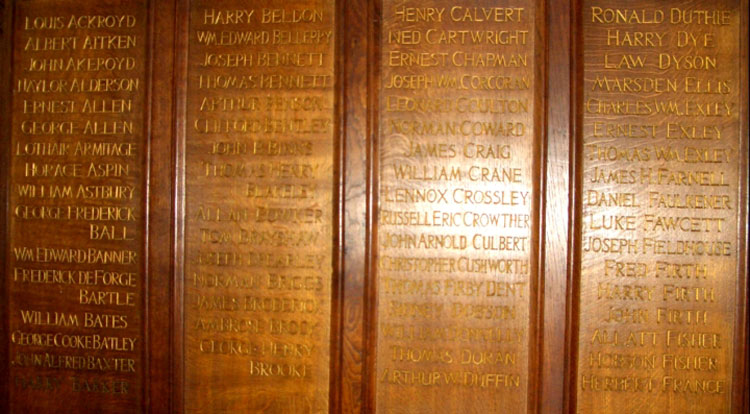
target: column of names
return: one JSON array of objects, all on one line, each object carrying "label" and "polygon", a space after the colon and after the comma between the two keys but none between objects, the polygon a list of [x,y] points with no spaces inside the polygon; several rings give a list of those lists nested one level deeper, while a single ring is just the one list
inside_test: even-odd
[{"label": "column of names", "polygon": [[583,158],[580,323],[577,388],[579,412],[588,412],[609,406],[623,412],[647,412],[724,413],[730,406],[737,263],[737,229],[739,170],[739,62],[739,15],[730,1],[652,4],[610,1],[584,4]]}]

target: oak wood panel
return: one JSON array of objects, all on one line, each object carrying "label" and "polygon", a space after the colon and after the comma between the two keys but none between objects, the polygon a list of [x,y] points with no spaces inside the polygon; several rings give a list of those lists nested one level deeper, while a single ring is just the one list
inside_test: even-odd
[{"label": "oak wood panel", "polygon": [[114,10],[112,2],[15,2],[13,13],[13,58],[7,60],[13,73],[10,133],[5,149],[10,153],[8,199],[9,238],[2,248],[14,254],[4,263],[9,339],[7,351],[14,357],[7,372],[8,412],[67,412],[71,410],[120,413],[140,411],[145,407],[148,365],[147,258],[147,194],[150,109],[149,2],[134,1]]},{"label": "oak wood panel", "polygon": [[571,241],[570,230],[572,224],[571,205],[572,182],[570,176],[575,160],[571,158],[576,152],[571,150],[572,143],[571,134],[572,77],[573,73],[571,49],[573,38],[571,20],[575,7],[570,0],[552,0],[547,2],[546,40],[544,49],[546,53],[546,101],[545,116],[546,149],[542,163],[542,170],[545,176],[541,209],[544,213],[544,223],[542,227],[543,253],[542,289],[543,295],[542,346],[540,362],[540,389],[537,403],[541,413],[562,413],[564,408],[565,384],[565,365],[562,361],[566,361],[566,324],[560,320],[560,315],[565,314],[569,306],[568,286],[571,252],[569,245]]},{"label": "oak wood panel", "polygon": [[[381,29],[372,36],[379,40],[378,81],[379,106],[374,188],[379,212],[370,237],[376,249],[377,272],[371,275],[373,310],[371,353],[370,394],[376,412],[476,412],[502,405],[513,412],[536,412],[539,339],[540,298],[536,279],[539,274],[540,182],[544,177],[539,167],[543,137],[543,49],[545,13],[542,3],[529,2],[494,4],[417,3],[397,1],[380,4]],[[519,268],[490,275],[464,267],[462,271],[449,263],[479,263],[484,260],[516,263]],[[500,201],[493,207],[454,198],[470,192],[479,196],[524,194],[524,202]],[[440,217],[486,216],[490,213],[525,219],[489,224],[440,221]],[[506,131],[493,133],[451,131],[451,124],[478,125],[484,122],[502,124]],[[489,299],[495,293],[471,289],[504,286],[519,282],[512,299]],[[471,176],[472,171],[518,168],[516,179]],[[505,240],[505,236],[524,245],[514,248],[477,244],[477,240]],[[471,59],[512,59],[518,55],[530,63],[480,62]],[[460,107],[472,101],[500,106],[487,109]],[[473,37],[493,32],[506,37],[487,41]],[[479,156],[471,151],[479,147],[496,152]],[[507,84],[486,85],[481,83],[503,78]],[[471,332],[486,332],[487,336],[469,337]],[[419,200],[421,192],[434,199]],[[489,332],[498,335],[494,344]],[[477,84],[459,84],[469,79]],[[440,239],[441,243],[421,242]]]},{"label": "oak wood panel", "polygon": [[750,335],[748,331],[750,327],[750,285],[748,281],[750,269],[750,258],[748,251],[750,236],[749,218],[750,214],[750,154],[750,107],[750,2],[746,0],[740,0],[739,60],[740,100],[740,154],[746,154],[741,159],[739,171],[740,175],[738,219],[740,234],[739,240],[737,298],[736,315],[737,321],[735,331],[736,338],[735,363],[733,376],[735,380],[732,392],[732,404],[736,411],[741,413],[750,411]]},{"label": "oak wood panel", "polygon": [[[583,160],[576,175],[583,188],[578,194],[577,258],[575,295],[580,301],[572,313],[574,342],[570,413],[613,408],[630,412],[742,412],[741,394],[746,388],[742,365],[746,355],[746,230],[747,190],[746,73],[746,35],[746,2],[728,2],[672,2],[653,7],[647,2],[584,3],[579,12],[580,25],[578,70],[581,82],[576,109],[580,121],[577,150]],[[596,190],[619,198],[619,202],[595,200]],[[598,244],[604,240],[623,240],[619,248]],[[618,108],[606,105],[619,100],[624,103]],[[690,253],[689,244],[705,246]],[[635,41],[634,33],[641,32],[641,42]],[[666,225],[678,221],[691,226]],[[695,180],[700,174],[711,179]],[[661,104],[673,105],[665,111]]]},{"label": "oak wood panel", "polygon": [[274,3],[270,1],[243,2],[188,2],[188,32],[184,138],[184,238],[183,321],[183,381],[182,411],[192,413],[246,410],[269,412],[329,412],[330,384],[337,383],[330,370],[338,366],[335,355],[339,327],[330,323],[338,316],[338,279],[332,276],[340,261],[335,248],[339,228],[334,176],[338,171],[336,159],[335,52],[337,18],[334,0]]}]

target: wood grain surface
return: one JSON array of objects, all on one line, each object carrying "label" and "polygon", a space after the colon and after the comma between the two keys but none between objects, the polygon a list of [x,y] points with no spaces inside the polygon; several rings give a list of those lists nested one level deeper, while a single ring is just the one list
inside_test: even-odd
[{"label": "wood grain surface", "polygon": [[6,148],[10,154],[8,196],[8,220],[5,271],[9,364],[8,375],[8,411],[61,413],[93,411],[104,413],[129,413],[144,407],[148,352],[146,255],[147,201],[150,65],[149,52],[149,3],[139,0],[124,4],[108,1],[29,1],[14,3],[10,136]]},{"label": "wood grain surface", "polygon": [[610,410],[631,413],[722,413],[740,410],[732,396],[737,383],[745,380],[734,377],[736,355],[745,353],[743,344],[735,339],[745,298],[737,288],[745,286],[744,236],[741,215],[746,208],[746,161],[740,156],[748,138],[741,131],[743,81],[741,77],[741,15],[739,2],[664,2],[655,7],[647,2],[584,2],[580,10],[582,90],[576,109],[582,119],[577,150],[581,153],[579,229],[579,301],[575,384],[576,413]]},{"label": "wood grain surface", "polygon": [[289,0],[0,0],[0,217],[0,344],[0,413],[86,413],[346,413],[740,414],[750,409],[748,345],[748,0]]},{"label": "wood grain surface", "polygon": [[459,5],[447,2],[384,1],[381,9],[379,99],[379,131],[377,177],[378,215],[372,237],[376,244],[376,312],[374,362],[375,411],[384,413],[485,412],[501,405],[509,412],[527,412],[536,408],[529,396],[536,389],[538,241],[539,211],[539,162],[542,134],[539,121],[542,115],[539,25],[544,16],[534,2],[478,3]]},{"label": "wood grain surface", "polygon": [[184,308],[184,413],[212,413],[244,411],[275,413],[316,413],[329,412],[330,356],[334,251],[335,207],[334,186],[335,134],[335,5],[333,1],[253,2],[191,2],[189,6],[185,125]]}]

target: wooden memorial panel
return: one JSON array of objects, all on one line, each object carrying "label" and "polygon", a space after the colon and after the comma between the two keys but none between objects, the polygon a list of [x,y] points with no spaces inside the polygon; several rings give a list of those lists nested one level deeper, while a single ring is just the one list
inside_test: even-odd
[{"label": "wooden memorial panel", "polygon": [[424,2],[383,0],[380,36],[378,190],[378,209],[375,229],[376,250],[376,332],[373,380],[376,413],[486,413],[502,407],[504,412],[523,413],[532,410],[535,378],[532,371],[535,343],[537,222],[538,200],[540,67],[536,55],[539,42],[537,28],[542,14],[536,1]]},{"label": "wooden memorial panel", "polygon": [[707,1],[584,1],[580,12],[582,60],[582,91],[577,108],[581,122],[580,220],[578,282],[578,326],[575,373],[572,379],[575,413],[737,413],[742,408],[732,403],[738,364],[743,364],[744,344],[737,341],[737,326],[743,322],[745,265],[743,217],[746,211],[747,125],[741,132],[742,94],[747,97],[747,62],[740,58],[743,46],[740,1],[715,0]]},{"label": "wooden memorial panel", "polygon": [[747,411],[748,66],[748,0],[284,0],[0,0],[0,85],[0,126],[5,138],[0,145],[0,270],[0,413],[126,413],[518,413],[733,414]]},{"label": "wooden memorial panel", "polygon": [[270,1],[189,1],[184,164],[184,347],[183,412],[188,413],[260,412],[273,413],[327,413],[329,402],[334,203],[334,0]]},{"label": "wooden memorial panel", "polygon": [[9,199],[5,273],[7,343],[2,346],[8,352],[7,391],[7,407],[11,413],[69,413],[73,412],[130,413],[139,411],[143,403],[145,364],[145,224],[147,134],[147,1],[15,1],[12,31],[12,95],[9,146]]}]

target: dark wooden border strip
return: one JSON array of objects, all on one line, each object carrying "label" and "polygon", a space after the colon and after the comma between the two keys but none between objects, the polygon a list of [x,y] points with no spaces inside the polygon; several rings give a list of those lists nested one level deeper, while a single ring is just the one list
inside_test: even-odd
[{"label": "dark wooden border strip", "polygon": [[339,137],[338,172],[336,179],[340,195],[337,206],[340,210],[338,250],[338,298],[341,302],[337,322],[340,326],[337,348],[339,365],[333,374],[339,377],[339,391],[332,393],[331,412],[351,414],[366,412],[365,389],[366,374],[365,370],[368,299],[366,293],[370,256],[367,230],[371,227],[371,202],[368,197],[371,193],[371,148],[372,140],[370,83],[372,37],[371,32],[372,1],[362,0],[338,1],[337,8],[337,46],[339,69],[336,96],[338,100]]},{"label": "dark wooden border strip", "polygon": [[171,153],[174,165],[173,174],[173,192],[172,217],[173,235],[172,244],[173,272],[171,276],[172,289],[171,293],[172,319],[171,351],[172,357],[171,393],[172,399],[172,413],[179,414],[184,413],[184,301],[183,294],[185,256],[184,236],[185,226],[185,163],[187,87],[181,86],[187,83],[189,32],[189,0],[177,0],[175,10],[174,42],[175,52],[173,69],[174,113],[174,145]]},{"label": "dark wooden border strip", "polygon": [[539,413],[558,414],[563,413],[566,345],[566,326],[560,319],[567,311],[569,298],[567,294],[570,251],[570,230],[569,221],[570,201],[568,195],[571,189],[570,171],[572,165],[570,161],[572,92],[571,45],[571,0],[547,0],[547,40],[544,44],[546,55],[546,107],[545,115],[546,149],[542,167],[545,175],[544,200],[541,207],[544,213],[544,220],[542,245],[543,285],[540,290],[543,296],[542,313],[542,337],[541,341],[539,397],[537,402]]},{"label": "dark wooden border strip", "polygon": [[377,246],[378,231],[377,220],[379,181],[380,127],[380,54],[382,49],[381,38],[381,27],[383,19],[383,0],[370,0],[366,6],[369,15],[367,21],[367,68],[365,79],[367,92],[365,101],[368,106],[366,114],[367,130],[364,136],[366,148],[366,173],[367,185],[365,197],[366,202],[365,239],[365,293],[364,310],[365,338],[364,394],[364,413],[372,414],[376,412],[377,388],[376,356],[377,334],[377,285],[376,276],[378,251]]},{"label": "dark wooden border strip", "polygon": [[10,153],[11,119],[10,112],[11,82],[12,70],[9,64],[12,54],[12,34],[14,7],[14,1],[0,0],[0,9],[2,13],[0,17],[0,88],[0,136],[2,140],[0,144],[0,221],[2,225],[0,229],[0,341],[3,345],[0,354],[0,399],[0,411],[9,412],[9,394],[10,380],[8,375],[9,369],[9,349],[8,345],[9,333],[9,321],[7,296],[9,271],[6,256],[8,248],[10,218],[8,214],[8,206],[10,195]]},{"label": "dark wooden border strip", "polygon": [[583,150],[582,141],[582,125],[583,113],[577,110],[577,104],[582,101],[583,93],[583,67],[582,50],[583,34],[579,27],[582,0],[570,0],[570,63],[568,67],[571,72],[570,79],[571,84],[570,89],[571,97],[569,109],[571,123],[570,127],[569,162],[571,166],[570,171],[570,184],[568,193],[569,203],[568,225],[570,229],[569,236],[568,274],[567,295],[568,300],[567,313],[564,388],[564,413],[574,413],[576,408],[576,396],[577,357],[579,326],[578,328],[581,249],[580,250],[581,232],[579,221],[582,212],[581,199],[581,192],[583,168],[581,155]]},{"label": "dark wooden border strip", "polygon": [[342,0],[334,0],[334,41],[333,52],[334,88],[333,92],[334,104],[333,154],[332,201],[332,224],[338,227],[331,232],[333,237],[331,254],[332,268],[330,302],[330,337],[329,356],[330,360],[329,373],[329,412],[339,412],[339,408],[342,403],[342,390],[346,384],[342,369],[343,360],[342,351],[344,345],[343,338],[344,325],[343,310],[345,305],[343,295],[344,280],[343,272],[346,262],[344,258],[345,244],[345,224],[343,219],[345,214],[344,191],[344,177],[346,154],[344,130],[343,126],[345,97],[343,88],[345,71],[342,51],[347,27],[345,18],[346,2]]},{"label": "dark wooden border strip", "polygon": [[737,270],[738,274],[737,295],[737,308],[734,350],[735,359],[733,376],[732,403],[734,414],[747,413],[750,408],[750,395],[748,374],[750,369],[750,362],[748,356],[748,349],[750,342],[748,335],[750,316],[750,287],[748,281],[750,262],[748,258],[748,216],[750,209],[750,197],[748,187],[750,176],[748,156],[750,145],[750,107],[749,90],[750,86],[749,75],[750,68],[749,61],[749,15],[750,9],[748,0],[740,0],[740,26],[738,39],[740,56],[738,60],[740,75],[740,109],[739,113],[740,151],[738,206],[738,245]]},{"label": "dark wooden border strip", "polygon": [[[543,394],[542,385],[547,374],[543,368],[544,329],[547,279],[546,248],[548,225],[555,227],[558,221],[546,219],[546,208],[549,197],[547,190],[551,185],[547,170],[550,140],[547,122],[549,105],[548,52],[549,29],[548,24],[548,5],[546,0],[537,0],[534,5],[534,67],[535,89],[532,94],[535,103],[532,118],[534,125],[534,133],[532,147],[532,190],[533,194],[531,210],[532,224],[530,241],[532,248],[529,259],[531,270],[529,284],[529,310],[527,408],[527,413],[532,414],[543,412],[540,402]],[[563,314],[557,310],[558,315]]]},{"label": "dark wooden border strip", "polygon": [[175,23],[176,17],[174,0],[152,0],[149,5],[150,37],[148,56],[150,63],[150,108],[148,121],[149,129],[147,161],[148,170],[146,183],[148,223],[147,242],[147,286],[148,296],[146,300],[148,349],[149,353],[145,359],[148,365],[148,374],[144,381],[147,387],[144,397],[144,413],[158,414],[171,412],[171,324],[172,313],[175,308],[170,298],[173,276],[172,256],[174,249],[172,241],[173,172],[175,167],[172,157],[166,156],[173,153],[174,139],[173,99],[176,89],[173,84],[173,72],[175,44]]}]

